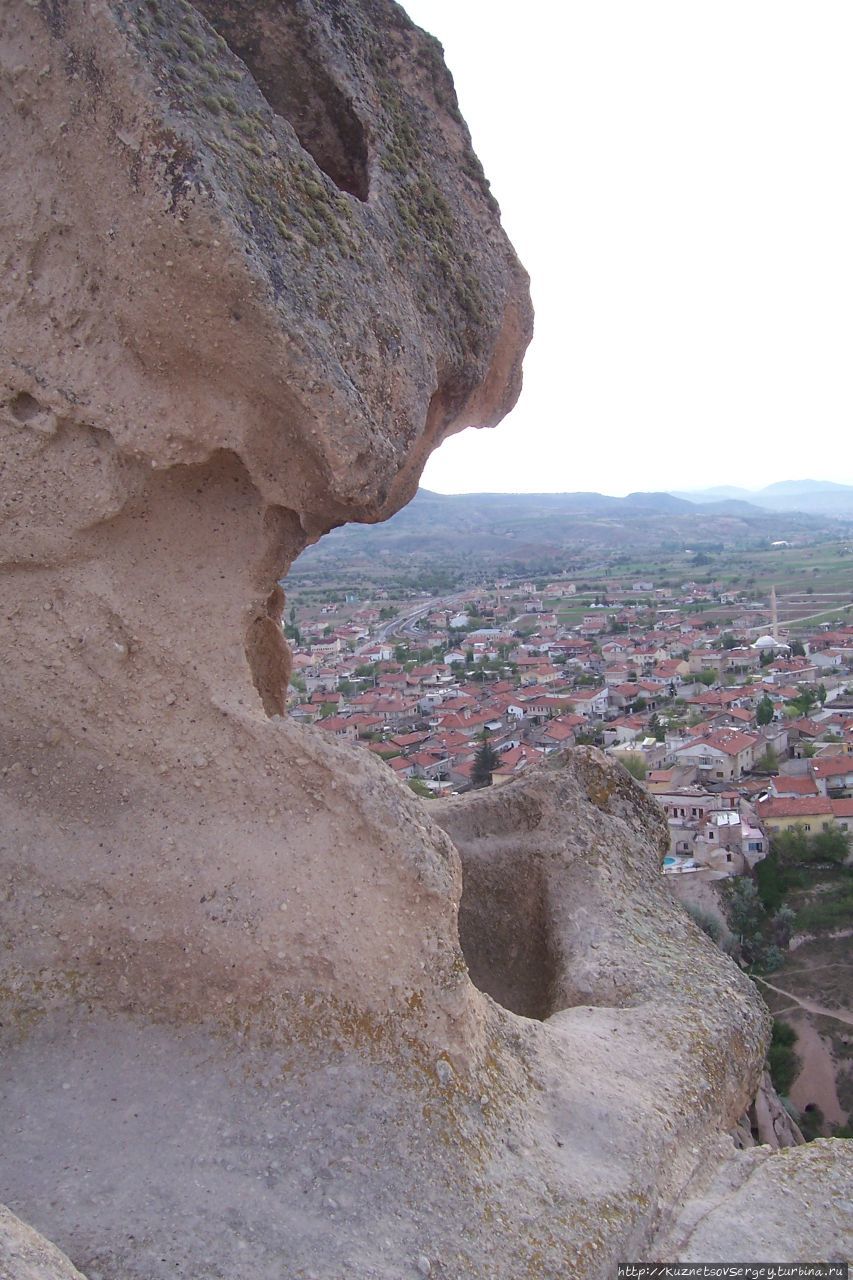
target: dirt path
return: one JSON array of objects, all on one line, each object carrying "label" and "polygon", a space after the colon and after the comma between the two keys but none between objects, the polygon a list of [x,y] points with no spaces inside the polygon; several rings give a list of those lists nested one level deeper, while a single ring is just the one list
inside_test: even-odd
[{"label": "dirt path", "polygon": [[795,1016],[790,1021],[797,1034],[796,1051],[802,1063],[802,1067],[790,1091],[791,1100],[798,1109],[802,1110],[811,1103],[818,1106],[829,1124],[844,1124],[847,1118],[841,1108],[837,1094],[834,1059],[829,1046],[807,1018]]},{"label": "dirt path", "polygon": [[832,1010],[806,998],[800,997],[789,991],[780,988],[762,978],[754,976],[754,980],[790,1000],[804,1010],[822,1016],[832,1018],[853,1027],[853,1014],[843,1009]]}]

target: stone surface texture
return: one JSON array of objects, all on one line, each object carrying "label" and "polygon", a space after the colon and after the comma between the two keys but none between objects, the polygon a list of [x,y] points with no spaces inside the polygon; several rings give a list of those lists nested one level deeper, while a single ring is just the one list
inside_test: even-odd
[{"label": "stone surface texture", "polygon": [[[89,1280],[249,1279],[329,1280],[333,1277],[601,1277],[650,1246],[756,1094],[769,1022],[757,992],[659,889],[662,816],[619,766],[585,749],[504,788],[427,810],[379,761],[280,718],[289,670],[278,581],[301,548],[341,521],[382,519],[412,496],[426,455],[449,431],[495,423],[514,403],[532,320],[526,283],[473,152],[438,45],[388,0],[258,0],[14,0],[0,11],[3,172],[0,386],[0,1031],[0,1199],[63,1249]],[[7,1264],[13,1280],[40,1274],[38,1253]]]},{"label": "stone surface texture", "polygon": [[81,1274],[57,1248],[9,1211],[4,1205],[0,1204],[0,1280],[84,1280]]}]

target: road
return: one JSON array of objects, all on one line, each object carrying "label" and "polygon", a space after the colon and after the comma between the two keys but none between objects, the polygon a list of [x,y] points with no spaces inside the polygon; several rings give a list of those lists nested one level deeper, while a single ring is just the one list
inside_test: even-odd
[{"label": "road", "polygon": [[356,648],[355,653],[359,655],[373,648],[377,645],[386,643],[395,636],[402,636],[409,639],[416,638],[417,624],[430,613],[438,609],[449,608],[462,601],[468,591],[461,591],[444,597],[433,597],[403,611],[381,625],[372,637]]},{"label": "road", "polygon": [[849,1025],[853,1026],[853,1014],[843,1009],[830,1009],[806,998],[799,997],[793,993],[780,988],[760,977],[753,975],[754,981],[758,982],[777,993],[792,1001],[801,1008],[807,1011],[821,1016],[828,1017]]},{"label": "road", "polygon": [[[822,617],[828,612],[840,612],[843,608],[853,607],[853,600],[846,599],[844,605],[825,607],[814,613],[800,617],[794,618],[779,619],[779,626],[784,627]],[[748,633],[763,633],[769,629],[771,622],[768,616],[767,622],[746,629]],[[784,600],[778,600],[779,607],[784,604]]]}]

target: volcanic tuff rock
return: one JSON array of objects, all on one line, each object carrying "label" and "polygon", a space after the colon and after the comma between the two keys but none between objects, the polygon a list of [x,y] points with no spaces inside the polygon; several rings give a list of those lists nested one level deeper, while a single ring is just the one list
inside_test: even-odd
[{"label": "volcanic tuff rock", "polygon": [[16,1217],[4,1206],[0,1204],[0,1280],[85,1280],[60,1251]]},{"label": "volcanic tuff rock", "polygon": [[[0,566],[3,661],[0,746],[0,1017],[3,1051],[0,1194],[93,1277],[275,1277],[388,1276],[599,1276],[648,1242],[697,1166],[748,1105],[761,1073],[767,1018],[753,989],[658,890],[661,815],[617,766],[585,751],[507,789],[437,811],[469,868],[462,927],[475,986],[458,941],[462,864],[450,837],[380,763],[280,718],[288,670],[277,581],[301,548],[340,521],[381,519],[412,495],[425,455],[449,430],[496,422],[514,401],[531,317],[525,277],[503,235],[437,46],[387,0],[291,0],[286,4],[169,0],[21,0],[0,11],[4,106]],[[485,927],[487,908],[520,958],[516,973]],[[514,922],[507,875],[524,885]]]}]

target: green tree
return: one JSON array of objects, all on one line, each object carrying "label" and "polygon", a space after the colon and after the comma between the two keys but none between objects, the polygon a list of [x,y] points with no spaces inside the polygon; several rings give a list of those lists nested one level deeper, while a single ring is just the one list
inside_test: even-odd
[{"label": "green tree", "polygon": [[434,799],[435,796],[432,790],[419,778],[411,778],[407,780],[407,785],[415,794],[424,799]]},{"label": "green tree", "polygon": [[775,655],[773,651],[769,649],[763,649],[760,654],[760,666],[763,667],[769,666],[773,662]]},{"label": "green tree", "polygon": [[666,734],[666,730],[657,713],[654,712],[649,722],[649,732],[657,741],[661,742],[665,741]]},{"label": "green tree", "polygon": [[817,699],[823,707],[827,699],[828,693],[825,684],[821,682],[818,686],[816,694]]},{"label": "green tree", "polygon": [[812,691],[803,686],[798,686],[799,692],[797,698],[786,704],[786,714],[791,713],[797,717],[802,717],[807,716],[818,699],[818,695]]},{"label": "green tree", "polygon": [[713,668],[706,668],[699,672],[696,676],[697,681],[708,687],[714,685],[718,679],[718,674]]},{"label": "green tree", "polygon": [[801,1068],[801,1063],[794,1050],[797,1038],[794,1029],[786,1022],[774,1019],[770,1046],[768,1050],[767,1063],[774,1087],[780,1095],[787,1096]]},{"label": "green tree", "polygon": [[640,754],[634,753],[620,755],[621,762],[631,775],[638,781],[644,781],[647,775],[647,766],[645,758]]},{"label": "green tree", "polygon": [[796,914],[791,908],[783,904],[774,914],[771,919],[771,928],[774,944],[784,950],[789,944],[793,931]]},{"label": "green tree", "polygon": [[759,726],[764,726],[770,724],[773,719],[774,711],[774,705],[768,694],[765,694],[758,704],[756,710],[756,721]]},{"label": "green tree", "polygon": [[744,963],[750,966],[758,962],[764,953],[765,945],[763,930],[766,919],[766,911],[760,899],[756,885],[747,877],[739,877],[730,882],[728,890],[728,911],[730,928],[736,939],[736,955]]},{"label": "green tree", "polygon": [[843,863],[847,857],[850,845],[850,833],[835,823],[831,823],[813,836],[811,842],[811,850],[812,858],[818,862],[828,862]]},{"label": "green tree", "polygon": [[777,774],[779,766],[779,759],[775,750],[772,745],[768,744],[764,753],[760,759],[754,763],[754,771],[766,774]]},{"label": "green tree", "polygon": [[805,648],[801,640],[796,639],[791,643],[790,652],[792,656],[806,657]]},{"label": "green tree", "polygon": [[499,763],[498,754],[492,746],[486,734],[475,756],[471,775],[472,785],[477,789],[492,785],[492,773]]},{"label": "green tree", "polygon": [[771,846],[772,850],[778,857],[781,866],[794,866],[803,864],[811,860],[810,846],[807,832],[802,824],[797,823],[783,831],[776,833],[772,838]]}]

